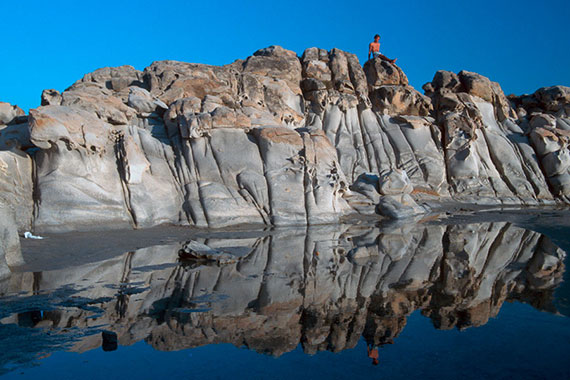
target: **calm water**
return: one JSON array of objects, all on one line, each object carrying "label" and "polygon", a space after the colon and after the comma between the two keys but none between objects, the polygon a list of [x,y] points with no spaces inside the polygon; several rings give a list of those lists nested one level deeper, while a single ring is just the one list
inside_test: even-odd
[{"label": "calm water", "polygon": [[[208,239],[190,230],[186,239],[160,239],[158,244],[123,252],[107,247],[75,252],[63,238],[49,237],[43,241],[23,243],[25,264],[0,284],[0,374],[5,378],[111,379],[142,378],[321,378],[570,378],[570,291],[565,250],[570,250],[570,230],[565,217],[542,215],[535,218],[526,217],[520,227],[509,222],[479,223],[469,219],[392,226],[348,225],[247,232],[220,232]],[[231,263],[179,260],[179,252],[185,242],[191,239],[235,256]],[[504,216],[503,220],[514,220],[517,216]],[[372,364],[376,352],[379,364]]]}]

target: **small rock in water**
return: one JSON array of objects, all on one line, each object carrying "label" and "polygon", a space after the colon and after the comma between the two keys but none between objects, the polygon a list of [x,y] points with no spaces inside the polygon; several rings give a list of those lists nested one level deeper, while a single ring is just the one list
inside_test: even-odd
[{"label": "small rock in water", "polygon": [[180,259],[185,260],[211,261],[223,264],[235,263],[240,258],[233,254],[219,250],[214,249],[206,245],[190,240],[184,244],[178,253]]}]

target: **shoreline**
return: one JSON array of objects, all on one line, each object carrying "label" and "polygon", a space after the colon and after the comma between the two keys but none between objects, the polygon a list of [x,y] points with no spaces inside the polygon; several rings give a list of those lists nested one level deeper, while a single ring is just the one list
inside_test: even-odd
[{"label": "shoreline", "polygon": [[44,239],[39,240],[20,238],[21,251],[25,264],[10,268],[17,272],[56,269],[104,260],[135,250],[162,245],[174,244],[193,239],[244,239],[261,238],[285,232],[305,234],[309,231],[329,231],[348,226],[376,227],[382,230],[388,230],[408,225],[412,223],[432,225],[462,225],[482,223],[507,222],[527,229],[546,234],[562,248],[570,253],[570,245],[557,236],[551,236],[552,228],[563,229],[570,228],[570,209],[553,207],[529,208],[489,208],[468,209],[461,207],[448,205],[445,210],[441,209],[438,213],[413,219],[405,219],[398,221],[375,218],[355,218],[334,224],[268,227],[264,226],[237,226],[226,228],[214,229],[169,225],[163,225],[145,229],[131,230],[109,230],[78,232],[52,233],[43,235]]}]

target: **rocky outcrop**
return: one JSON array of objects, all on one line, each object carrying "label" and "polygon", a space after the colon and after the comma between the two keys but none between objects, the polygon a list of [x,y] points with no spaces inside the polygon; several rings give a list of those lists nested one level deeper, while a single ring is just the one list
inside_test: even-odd
[{"label": "rocky outcrop", "polygon": [[[30,112],[31,139],[40,150],[35,157],[37,168],[36,228],[59,228],[86,229],[96,224],[142,227],[165,223],[176,223],[216,227],[242,223],[273,224],[308,224],[336,222],[349,208],[341,196],[348,186],[339,165],[335,150],[322,132],[292,129],[303,119],[303,100],[300,89],[301,65],[293,53],[275,47],[261,50],[244,62],[224,67],[215,67],[167,61],[154,63],[142,73],[128,67],[98,71],[85,77],[63,93],[61,105],[46,105]],[[60,188],[65,182],[74,185]]]},{"label": "rocky outcrop", "polygon": [[[363,173],[378,173],[396,168],[405,170],[418,192],[430,193],[445,197],[448,193],[440,141],[433,138],[439,131],[430,118],[416,115],[427,115],[426,112],[410,108],[410,103],[400,103],[382,98],[388,108],[381,105],[374,94],[379,91],[397,91],[400,97],[414,89],[407,85],[407,79],[401,70],[390,63],[379,59],[367,62],[363,69],[354,55],[334,49],[329,53],[315,48],[306,50],[301,60],[306,78],[302,86],[307,104],[306,124],[308,128],[323,130],[336,149],[341,168],[349,183],[353,183]],[[417,97],[430,104],[429,100],[418,93]]]},{"label": "rocky outcrop", "polygon": [[570,194],[570,157],[568,149],[568,138],[570,131],[570,88],[562,86],[554,86],[539,89],[534,94],[517,97],[511,96],[511,100],[517,109],[517,113],[521,122],[521,127],[525,129],[541,162],[542,168],[554,195],[568,201]]},{"label": "rocky outcrop", "polygon": [[456,199],[467,201],[475,200],[479,203],[496,203],[499,197],[502,203],[519,204],[551,203],[553,198],[548,186],[532,145],[524,131],[513,117],[513,112],[499,85],[477,74],[463,71],[458,74],[440,71],[436,73],[432,82],[423,86],[427,94],[431,96],[435,105],[437,122],[442,128],[448,182]]},{"label": "rocky outcrop", "polygon": [[364,69],[370,92],[370,97],[374,110],[382,114],[397,115],[429,116],[433,108],[430,99],[416,91],[414,88],[408,85],[408,79],[401,69],[391,62],[381,59],[374,59],[367,61],[364,65]]},{"label": "rocky outcrop", "polygon": [[[19,293],[20,299],[4,298],[0,318],[0,329],[15,323],[28,331],[35,327],[53,339],[69,333],[73,346],[67,349],[81,352],[101,346],[100,328],[116,333],[119,345],[128,345],[144,340],[158,350],[175,350],[217,343],[228,343],[277,356],[294,349],[301,343],[304,351],[310,354],[324,350],[336,352],[354,347],[362,335],[369,344],[380,345],[392,342],[405,327],[407,316],[419,309],[438,329],[463,328],[482,325],[498,313],[504,302],[517,300],[554,313],[552,295],[564,275],[564,253],[541,234],[500,222],[462,225],[412,224],[396,228],[381,228],[363,225],[317,226],[299,229],[277,229],[271,233],[220,236],[206,239],[193,237],[201,243],[175,243],[144,248],[104,260],[49,270],[43,269],[34,256],[24,256],[29,272],[19,273],[16,266],[11,277],[0,283],[0,295]],[[179,249],[188,250],[189,244],[203,252],[219,252],[235,258],[224,263],[186,260],[177,262]],[[39,307],[46,312],[29,318]]]},{"label": "rocky outcrop", "polygon": [[4,102],[0,102],[0,125],[7,125],[17,123],[18,119],[24,117],[25,119],[25,112],[20,108],[18,106],[14,106]]},{"label": "rocky outcrop", "polygon": [[413,187],[405,171],[397,169],[385,171],[379,177],[373,174],[362,174],[350,188],[354,191],[360,193],[369,199],[373,204],[377,204],[377,210],[379,214],[393,219],[401,219],[424,213],[425,209],[421,208],[410,195],[413,191]]},{"label": "rocky outcrop", "polygon": [[[570,156],[566,147],[568,123],[568,89],[560,86],[542,89],[531,96],[506,98],[498,84],[474,72],[437,72],[423,95],[410,86],[404,72],[391,62],[376,58],[361,66],[355,55],[339,50],[307,49],[301,57],[276,45],[256,52],[252,56],[221,67],[170,61],[155,62],[141,72],[129,66],[101,69],[87,75],[65,91],[44,90],[41,107],[30,111],[29,117],[4,102],[1,113],[0,150],[22,164],[10,166],[7,178],[0,177],[0,197],[17,212],[20,230],[27,226],[37,229],[64,230],[119,226],[146,227],[164,223],[213,227],[243,224],[287,225],[333,223],[350,214],[373,214],[377,210],[397,210],[407,204],[413,212],[385,212],[388,217],[411,215],[427,209],[420,204],[429,201],[516,205],[535,205],[569,201]],[[412,191],[391,195],[379,206],[381,192],[363,194],[359,179],[363,176],[380,176],[397,171],[405,172]],[[26,181],[14,180],[16,173]]]},{"label": "rocky outcrop", "polygon": [[31,148],[29,136],[29,128],[27,122],[27,117],[24,111],[17,106],[13,106],[7,103],[0,102],[0,150],[8,150],[12,148],[23,149]]}]

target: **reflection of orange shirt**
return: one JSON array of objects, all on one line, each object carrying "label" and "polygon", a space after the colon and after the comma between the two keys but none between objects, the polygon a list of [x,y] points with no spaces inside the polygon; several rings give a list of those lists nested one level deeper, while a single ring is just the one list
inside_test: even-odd
[{"label": "reflection of orange shirt", "polygon": [[368,347],[368,357],[372,359],[378,359],[379,355],[378,350],[377,348],[370,349],[370,347]]},{"label": "reflection of orange shirt", "polygon": [[379,42],[371,42],[369,46],[369,54],[373,52],[379,52],[380,44]]}]

